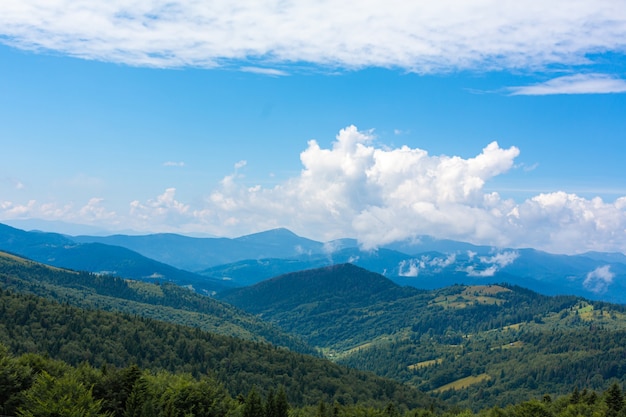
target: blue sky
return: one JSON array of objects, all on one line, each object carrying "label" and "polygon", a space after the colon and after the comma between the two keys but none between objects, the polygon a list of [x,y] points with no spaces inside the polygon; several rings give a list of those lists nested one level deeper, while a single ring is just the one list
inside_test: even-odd
[{"label": "blue sky", "polygon": [[72,232],[64,222],[107,231],[160,232],[236,236],[284,226],[303,236],[321,240],[356,236],[366,248],[425,234],[497,246],[532,247],[562,253],[602,250],[626,252],[626,81],[626,5],[620,0],[594,1],[519,2],[490,0],[423,2],[342,1],[342,8],[329,3],[265,1],[253,5],[216,0],[209,5],[182,1],[76,1],[10,0],[0,4],[0,221],[18,225],[25,220],[46,220],[53,231]]}]

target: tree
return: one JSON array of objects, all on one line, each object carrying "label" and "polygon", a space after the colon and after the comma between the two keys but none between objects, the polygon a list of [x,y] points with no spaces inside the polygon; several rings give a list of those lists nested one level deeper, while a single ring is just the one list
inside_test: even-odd
[{"label": "tree", "polygon": [[19,363],[16,359],[9,355],[8,350],[4,345],[0,345],[0,415],[14,415],[21,402],[19,393],[29,388],[32,383],[34,378],[32,374],[31,368],[23,364]]},{"label": "tree", "polygon": [[253,386],[248,395],[244,404],[243,413],[243,417],[264,417],[264,409],[261,397],[254,386]]},{"label": "tree", "polygon": [[615,416],[623,407],[624,403],[624,399],[622,391],[618,383],[615,383],[607,390],[605,398],[605,402],[608,408],[607,413],[608,416]]},{"label": "tree", "polygon": [[284,386],[281,385],[276,395],[275,406],[275,417],[288,417],[289,413],[289,408],[290,408]]},{"label": "tree", "polygon": [[73,373],[67,373],[58,379],[43,371],[37,378],[30,389],[25,392],[24,403],[18,410],[18,415],[22,417],[93,417],[104,416],[107,414],[101,414],[101,401],[93,400],[91,389],[86,388],[76,377]]}]

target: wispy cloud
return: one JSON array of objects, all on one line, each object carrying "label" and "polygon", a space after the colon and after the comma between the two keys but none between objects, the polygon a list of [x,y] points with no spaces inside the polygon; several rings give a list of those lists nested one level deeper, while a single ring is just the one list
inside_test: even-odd
[{"label": "wispy cloud", "polygon": [[250,66],[245,66],[240,68],[243,72],[255,73],[263,75],[274,76],[286,76],[290,74],[285,71],[277,69],[271,68],[254,67]]},{"label": "wispy cloud", "polygon": [[181,161],[167,161],[163,163],[163,166],[168,167],[183,167],[186,165],[185,162]]},{"label": "wispy cloud", "polygon": [[415,258],[401,261],[398,265],[398,275],[405,277],[417,277],[421,271],[427,270],[428,272],[435,273],[439,273],[445,268],[453,264],[456,260],[456,254],[452,253],[447,255],[444,257],[433,257],[426,255],[421,256],[419,259]]},{"label": "wispy cloud", "polygon": [[20,180],[15,178],[10,177],[6,177],[1,179],[0,178],[0,183],[5,183],[9,185],[12,188],[16,190],[22,190],[26,188],[25,184]]},{"label": "wispy cloud", "polygon": [[610,265],[604,265],[606,266],[599,267],[592,271],[588,273],[583,283],[584,287],[593,292],[598,294],[605,293],[609,287],[612,283],[615,275],[610,269]]},{"label": "wispy cloud", "polygon": [[[503,251],[490,256],[483,256],[478,258],[478,264],[467,266],[464,271],[471,277],[492,277],[500,270],[508,265],[512,264],[519,256],[518,251]],[[470,255],[470,259],[474,258],[475,255]]]},{"label": "wispy cloud", "polygon": [[23,49],[56,51],[76,57],[141,66],[168,67],[203,67],[232,66],[236,68],[274,68],[276,63],[305,63],[337,68],[396,67],[423,73],[468,69],[536,68],[552,64],[589,64],[587,54],[611,51],[624,54],[626,47],[626,8],[621,0],[556,0],[550,1],[532,0],[521,3],[513,0],[437,1],[406,1],[402,0],[322,2],[312,0],[240,2],[216,0],[210,2],[95,0],[14,0],[0,2],[0,41]]},{"label": "wispy cloud", "polygon": [[579,74],[560,77],[538,84],[526,86],[509,87],[510,95],[548,95],[571,94],[595,94],[626,93],[626,80],[611,75],[593,73],[595,74]]}]

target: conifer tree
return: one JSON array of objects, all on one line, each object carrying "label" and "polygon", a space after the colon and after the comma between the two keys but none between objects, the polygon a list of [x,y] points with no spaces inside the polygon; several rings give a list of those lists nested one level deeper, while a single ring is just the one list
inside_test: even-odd
[{"label": "conifer tree", "polygon": [[243,409],[243,417],[264,417],[264,409],[261,397],[254,386],[253,386],[248,395],[245,402]]},{"label": "conifer tree", "polygon": [[622,391],[618,383],[615,383],[607,390],[605,398],[605,402],[608,408],[607,415],[610,416],[615,416],[623,408],[624,404],[624,399]]}]

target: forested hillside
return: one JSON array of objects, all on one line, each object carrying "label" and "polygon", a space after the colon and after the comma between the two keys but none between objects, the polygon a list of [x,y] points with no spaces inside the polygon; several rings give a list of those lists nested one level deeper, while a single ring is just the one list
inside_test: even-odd
[{"label": "forested hillside", "polygon": [[35,353],[63,361],[75,366],[85,362],[96,368],[109,367],[128,367],[132,365],[154,372],[164,371],[178,373],[188,373],[197,378],[208,376],[217,379],[233,396],[246,395],[254,386],[265,393],[283,386],[291,402],[298,405],[316,404],[321,400],[352,404],[383,405],[391,401],[407,407],[430,407],[434,403],[427,395],[394,381],[340,366],[323,359],[296,353],[264,343],[253,342],[127,314],[77,309],[66,304],[60,304],[30,295],[21,295],[5,290],[0,290],[0,344],[7,346],[11,354]]},{"label": "forested hillside", "polygon": [[337,362],[403,381],[450,402],[475,409],[495,404],[509,404],[546,393],[565,394],[576,386],[602,390],[616,379],[623,380],[626,374],[626,307],[591,301],[571,296],[548,297],[517,287],[502,285],[478,286],[458,286],[432,291],[397,286],[383,276],[347,264],[286,275],[228,293],[224,299],[299,335]]},{"label": "forested hillside", "polygon": [[170,283],[148,283],[123,279],[112,276],[73,271],[48,266],[6,253],[0,251],[0,282],[4,288],[9,288],[16,291],[34,294],[84,308],[123,312],[189,326],[221,334],[259,341],[265,341],[297,351],[305,353],[316,353],[314,350],[297,337],[287,334],[278,328],[232,306]]},{"label": "forested hillside", "polygon": [[34,232],[29,232],[14,228],[0,223],[0,251],[6,251],[40,262],[59,267],[91,272],[150,282],[161,281],[173,282],[179,285],[191,286],[200,292],[210,293],[224,289],[227,285],[224,281],[198,275],[146,257],[138,253],[123,247],[98,243],[86,243],[76,242],[69,237],[54,233]]}]

